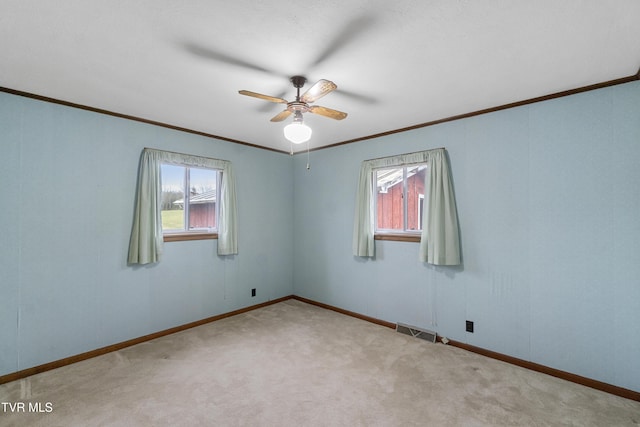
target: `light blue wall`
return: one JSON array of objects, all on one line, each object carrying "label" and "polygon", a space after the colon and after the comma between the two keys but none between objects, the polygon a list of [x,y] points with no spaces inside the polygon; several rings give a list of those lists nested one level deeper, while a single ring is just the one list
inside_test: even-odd
[{"label": "light blue wall", "polygon": [[[73,108],[0,93],[0,240],[0,375],[24,369],[211,316],[292,294],[292,177],[290,156]],[[239,215],[239,255],[231,257],[217,257],[215,240],[166,243],[162,260],[157,266],[127,267],[126,262],[139,157],[144,146],[231,160],[236,174]],[[250,288],[257,288],[257,297],[250,297]]]},{"label": "light blue wall", "polygon": [[[294,291],[298,295],[391,322],[401,322],[431,329],[452,339],[640,392],[640,133],[640,83],[636,82],[323,150],[311,152],[311,170],[306,171],[306,155],[294,155]],[[460,268],[431,267],[419,262],[417,243],[376,241],[376,260],[356,259],[351,251],[355,193],[360,163],[365,159],[446,146],[450,158],[458,205],[464,263]],[[475,321],[475,333],[465,333],[465,320]]]}]

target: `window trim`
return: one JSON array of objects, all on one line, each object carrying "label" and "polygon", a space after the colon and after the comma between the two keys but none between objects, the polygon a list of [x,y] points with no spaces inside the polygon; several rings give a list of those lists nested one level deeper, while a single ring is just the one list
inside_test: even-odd
[{"label": "window trim", "polygon": [[166,242],[186,241],[201,240],[213,240],[218,239],[218,232],[206,232],[194,231],[192,232],[183,232],[163,233],[163,241]]},{"label": "window trim", "polygon": [[421,238],[421,234],[416,232],[397,233],[393,233],[375,232],[374,235],[374,240],[389,241],[412,242],[416,243],[420,243]]}]

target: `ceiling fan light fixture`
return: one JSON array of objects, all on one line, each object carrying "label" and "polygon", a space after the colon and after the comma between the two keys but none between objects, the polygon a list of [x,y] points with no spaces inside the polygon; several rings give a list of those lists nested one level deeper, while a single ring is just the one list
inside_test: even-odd
[{"label": "ceiling fan light fixture", "polygon": [[284,135],[286,139],[295,144],[298,144],[306,142],[311,138],[312,133],[312,129],[303,123],[302,114],[298,111],[296,111],[293,122],[284,127]]},{"label": "ceiling fan light fixture", "polygon": [[311,137],[312,129],[303,123],[301,122],[294,122],[284,127],[284,134],[285,138],[295,144],[299,144],[308,141]]}]

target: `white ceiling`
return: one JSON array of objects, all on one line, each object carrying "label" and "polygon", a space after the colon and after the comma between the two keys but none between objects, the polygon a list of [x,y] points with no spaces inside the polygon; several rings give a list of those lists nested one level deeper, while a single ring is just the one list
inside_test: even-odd
[{"label": "white ceiling", "polygon": [[284,123],[269,122],[284,106],[237,94],[240,88],[293,100],[295,91],[288,78],[299,73],[307,77],[310,84],[323,77],[337,83],[338,89],[315,103],[349,113],[342,122],[307,113],[304,121],[313,128],[311,149],[492,107],[634,75],[640,67],[640,0],[475,0],[312,0],[298,1],[236,0],[232,1],[190,0],[0,0],[0,86],[284,151],[291,147],[281,134]]}]

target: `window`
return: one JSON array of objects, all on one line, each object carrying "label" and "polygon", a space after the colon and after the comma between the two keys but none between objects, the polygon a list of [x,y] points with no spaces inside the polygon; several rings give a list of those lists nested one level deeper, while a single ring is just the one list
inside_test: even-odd
[{"label": "window", "polygon": [[220,170],[165,163],[161,163],[161,214],[163,234],[181,233],[188,232],[213,233],[217,231],[217,219],[218,215],[217,190],[219,186]]},{"label": "window", "polygon": [[[363,161],[361,165],[356,196],[352,247],[353,255],[360,257],[375,257],[375,240],[395,240],[419,242],[419,260],[434,265],[459,265],[461,261],[458,221],[452,182],[445,148],[436,149],[373,159]],[[396,190],[401,196],[394,198],[388,195]],[[424,212],[425,224],[420,221]],[[412,219],[412,214],[416,212],[416,218]]]},{"label": "window", "polygon": [[375,233],[397,234],[402,233],[418,235],[422,229],[422,216],[424,204],[426,163],[388,168],[373,169],[373,179],[375,183],[374,209],[375,215]]},{"label": "window", "polygon": [[[142,152],[139,165],[133,223],[129,245],[128,264],[145,264],[159,262],[163,249],[163,241],[217,239],[217,252],[219,256],[234,255],[238,253],[237,232],[237,216],[235,180],[231,161],[146,148]],[[198,204],[205,205],[205,214],[198,218],[188,213],[199,211]],[[180,193],[174,200],[170,193]],[[206,191],[213,191],[213,195],[206,195]],[[165,191],[168,199],[164,201]]]}]

